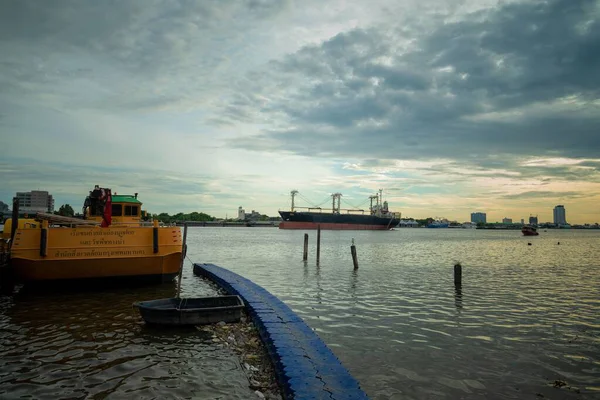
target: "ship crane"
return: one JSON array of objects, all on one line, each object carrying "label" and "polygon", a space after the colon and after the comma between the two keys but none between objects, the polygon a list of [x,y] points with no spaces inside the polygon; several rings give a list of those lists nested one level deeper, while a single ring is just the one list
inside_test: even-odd
[{"label": "ship crane", "polygon": [[[338,214],[340,213],[341,207],[340,202],[342,194],[340,193],[335,193],[331,195],[332,199],[332,211],[335,215],[336,213]],[[336,206],[336,198],[337,200],[337,209]]]},{"label": "ship crane", "polygon": [[[373,196],[369,196],[370,202],[370,210],[371,214],[375,214],[377,209],[378,211],[379,209],[379,199],[378,195],[371,195]],[[376,201],[375,209],[373,206],[373,200],[377,200]]]},{"label": "ship crane", "polygon": [[294,206],[295,206],[294,202],[296,194],[298,194],[298,192],[297,190],[293,190],[290,192],[291,196],[291,209],[292,213],[294,210]]}]

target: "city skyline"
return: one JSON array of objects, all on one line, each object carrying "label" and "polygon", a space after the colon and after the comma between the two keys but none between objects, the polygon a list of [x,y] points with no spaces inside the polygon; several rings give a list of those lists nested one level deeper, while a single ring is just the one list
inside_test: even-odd
[{"label": "city skyline", "polygon": [[[489,219],[486,212],[476,211],[470,213],[470,218],[463,219],[459,218],[450,218],[442,217],[450,221],[463,222],[505,223],[506,218],[513,224],[513,220],[524,222],[531,224],[545,223],[564,224],[570,224],[565,218],[566,207],[563,205],[556,205],[552,210],[552,219],[545,220],[539,218],[539,214],[530,214],[527,218],[523,217],[508,217],[501,213],[497,215],[504,215],[497,220],[493,218]],[[231,213],[226,211],[225,218],[233,218],[244,219],[246,215],[259,216],[263,214],[273,217],[279,216],[279,213],[271,214],[265,213],[257,209],[253,209],[248,214],[243,206],[238,206],[237,210]],[[33,190],[29,192],[20,192],[16,193],[15,197],[20,199],[20,203],[22,203],[22,198],[36,192],[45,193],[51,201],[53,208],[55,201],[52,194],[46,191]],[[421,219],[428,218],[433,218],[434,212],[425,217],[415,217],[403,214],[402,219],[411,218]],[[591,224],[598,223],[598,221],[587,221],[583,222],[579,222],[576,224]],[[61,205],[68,204],[73,207],[73,203],[66,202],[66,203],[57,204],[57,209]],[[10,208],[13,202],[2,201]],[[562,208],[562,211],[558,213],[559,218],[557,223],[557,208]],[[148,211],[154,214],[158,214],[165,211]],[[326,213],[329,210],[326,205],[323,208]],[[197,209],[199,210],[189,210],[192,211],[205,212],[205,210]],[[222,216],[218,216],[212,215],[218,218],[223,218]],[[290,208],[284,208],[281,210],[286,210]],[[25,209],[26,212],[31,210]],[[541,215],[545,215],[542,211]],[[34,211],[31,212],[36,212],[41,210]]]},{"label": "city skyline", "polygon": [[381,188],[391,210],[416,218],[440,216],[466,222],[474,209],[486,212],[490,222],[509,217],[516,221],[537,214],[540,221],[553,221],[553,206],[565,204],[571,224],[600,222],[600,59],[595,56],[600,38],[597,2],[591,0],[505,1],[385,0],[316,2],[272,1],[219,3],[148,0],[141,2],[50,1],[8,1],[0,15],[0,149],[0,199],[9,204],[16,193],[40,188],[53,194],[57,207],[68,202],[77,210],[95,183],[121,193],[138,193],[148,211],[170,213],[200,211],[222,218],[234,214],[241,202],[270,216],[289,207],[289,191],[295,189],[316,205],[335,192],[343,193],[342,204],[360,205]]}]

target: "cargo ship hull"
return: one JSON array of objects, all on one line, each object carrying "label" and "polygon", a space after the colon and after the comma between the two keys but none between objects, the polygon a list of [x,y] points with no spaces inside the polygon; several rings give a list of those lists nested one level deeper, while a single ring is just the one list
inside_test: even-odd
[{"label": "cargo ship hull", "polygon": [[393,216],[385,216],[345,214],[303,212],[279,211],[283,221],[279,225],[279,229],[317,229],[320,225],[321,229],[330,230],[388,230],[398,225],[400,219]]}]

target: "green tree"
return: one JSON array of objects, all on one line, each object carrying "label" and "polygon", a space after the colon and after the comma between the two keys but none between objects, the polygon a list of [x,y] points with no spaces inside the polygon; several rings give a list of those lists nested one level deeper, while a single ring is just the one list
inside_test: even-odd
[{"label": "green tree", "polygon": [[171,222],[171,218],[169,214],[167,213],[161,213],[155,216],[155,218],[161,222],[166,223]]},{"label": "green tree", "polygon": [[186,217],[186,216],[184,213],[180,212],[171,217],[171,222],[181,222],[185,221]]},{"label": "green tree", "polygon": [[74,211],[72,207],[68,204],[64,204],[59,208],[58,215],[72,217],[74,216]]}]

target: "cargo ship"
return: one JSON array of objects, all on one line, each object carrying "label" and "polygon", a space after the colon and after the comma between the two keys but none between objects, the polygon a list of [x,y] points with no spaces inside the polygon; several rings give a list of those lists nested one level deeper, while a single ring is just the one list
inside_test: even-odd
[{"label": "cargo ship", "polygon": [[[332,199],[332,209],[325,211],[318,207],[309,208],[303,207],[295,207],[294,200],[299,191],[293,190],[291,193],[291,206],[290,211],[279,211],[282,221],[279,225],[279,229],[316,229],[320,226],[321,229],[332,230],[388,230],[397,226],[400,221],[401,214],[389,211],[387,201],[382,201],[382,190],[377,194],[369,197],[370,201],[370,205],[369,210],[355,209],[343,209],[340,207],[341,193],[335,193],[331,195]],[[298,209],[306,209],[306,211],[298,211]]]}]

